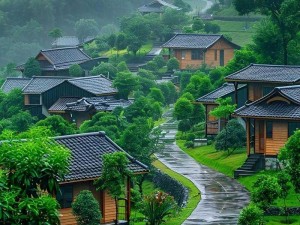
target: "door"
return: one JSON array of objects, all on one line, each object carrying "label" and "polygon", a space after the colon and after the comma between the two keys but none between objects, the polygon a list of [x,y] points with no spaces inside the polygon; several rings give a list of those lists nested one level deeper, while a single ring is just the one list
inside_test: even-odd
[{"label": "door", "polygon": [[259,152],[256,153],[264,153],[265,149],[265,130],[264,121],[259,121]]},{"label": "door", "polygon": [[220,66],[224,66],[224,50],[220,50]]}]

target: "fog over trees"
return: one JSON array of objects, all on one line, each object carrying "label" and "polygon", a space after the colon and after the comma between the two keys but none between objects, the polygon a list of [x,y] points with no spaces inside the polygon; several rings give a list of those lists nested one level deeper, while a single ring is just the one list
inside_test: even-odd
[{"label": "fog over trees", "polygon": [[72,35],[76,35],[76,28],[75,24],[81,19],[91,19],[95,21],[98,27],[98,32],[103,33],[108,32],[112,29],[116,29],[119,25],[120,18],[136,11],[138,7],[150,1],[148,0],[85,0],[26,0],[0,0],[0,53],[0,67],[12,62],[21,63],[25,62],[28,57],[33,56],[40,50],[46,48],[50,48],[51,44],[55,37],[62,35],[67,36]]}]

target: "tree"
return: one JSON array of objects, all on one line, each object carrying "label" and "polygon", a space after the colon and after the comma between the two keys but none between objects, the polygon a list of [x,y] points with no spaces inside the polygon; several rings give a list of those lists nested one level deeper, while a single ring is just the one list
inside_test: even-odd
[{"label": "tree", "polygon": [[204,28],[204,24],[202,20],[198,18],[193,20],[192,29],[194,31],[199,31],[203,29]]},{"label": "tree", "polygon": [[58,115],[54,115],[48,117],[43,120],[38,121],[35,126],[40,127],[46,127],[51,131],[51,135],[53,136],[57,136],[75,134],[76,132],[76,128],[75,124],[72,124],[67,121],[62,117]]},{"label": "tree", "polygon": [[155,76],[152,72],[153,71],[151,71],[144,69],[139,69],[137,75],[141,77],[146,78],[151,80],[155,80],[156,77]]},{"label": "tree", "polygon": [[165,99],[162,92],[159,88],[152,88],[151,87],[150,92],[147,97],[153,99],[153,100],[158,102],[164,105],[165,103]]},{"label": "tree", "polygon": [[161,19],[163,24],[164,24],[168,27],[169,27],[171,31],[173,31],[178,28],[180,28],[188,22],[188,18],[186,14],[183,11],[174,9],[167,8],[163,14]]},{"label": "tree", "polygon": [[52,38],[56,39],[60,37],[62,37],[62,30],[58,28],[53,28],[53,29],[49,31],[48,36]]},{"label": "tree", "polygon": [[230,151],[228,150],[232,149],[232,153],[236,149],[244,147],[246,142],[246,132],[244,128],[236,119],[231,119],[227,124],[224,129],[219,132],[215,140],[215,146],[216,150],[223,150],[228,151],[228,155],[230,155]]},{"label": "tree", "polygon": [[41,70],[39,62],[34,58],[32,57],[28,59],[24,66],[24,70],[23,75],[26,77],[38,76],[41,75]]},{"label": "tree", "polygon": [[208,76],[204,74],[197,74],[192,76],[189,83],[185,89],[184,88],[184,92],[188,92],[192,94],[195,99],[208,93],[212,90],[212,85]]},{"label": "tree", "polygon": [[4,131],[1,136],[1,140],[4,140],[0,146],[0,203],[0,223],[5,224],[52,224],[56,225],[60,224],[59,219],[58,204],[54,198],[49,195],[59,191],[59,185],[58,181],[63,179],[68,169],[68,161],[70,158],[70,152],[53,140],[48,138],[49,130],[33,128],[27,132],[17,135],[9,131]]},{"label": "tree", "polygon": [[130,93],[137,88],[138,84],[138,80],[136,76],[129,72],[119,72],[113,82],[114,88],[115,86],[118,90],[118,94],[119,98],[122,98],[127,100]]},{"label": "tree", "polygon": [[86,190],[82,190],[77,196],[72,204],[72,211],[75,216],[78,225],[99,225],[101,219],[101,215],[100,208],[98,201],[95,199],[91,191]]},{"label": "tree", "polygon": [[75,64],[69,67],[69,75],[74,77],[78,77],[82,76],[84,72],[80,65],[76,64]]},{"label": "tree", "polygon": [[120,62],[117,66],[117,68],[118,72],[129,72],[128,66],[127,65],[125,61]]},{"label": "tree", "polygon": [[257,205],[251,204],[250,205],[246,207],[241,211],[238,221],[238,225],[259,225],[263,224],[263,211],[256,206]]},{"label": "tree", "polygon": [[220,26],[217,24],[212,23],[208,22],[206,23],[205,23],[204,27],[204,31],[207,33],[211,33],[215,34],[219,32],[220,32]]},{"label": "tree", "polygon": [[132,53],[135,55],[135,57],[138,51],[142,46],[144,42],[144,41],[133,35],[129,35],[128,40],[128,45],[127,47],[128,51],[134,52]]},{"label": "tree", "polygon": [[284,148],[280,150],[279,158],[281,159],[286,166],[286,170],[290,177],[292,183],[295,189],[295,193],[300,193],[300,149],[299,151],[300,145],[300,130],[297,130],[288,140]]},{"label": "tree", "polygon": [[251,12],[259,11],[262,14],[268,16],[274,24],[278,29],[277,35],[281,37],[281,48],[282,52],[283,64],[288,64],[288,46],[289,42],[293,40],[296,36],[300,29],[299,17],[299,13],[300,5],[298,0],[276,0],[278,1],[270,0],[263,0],[255,1],[253,6],[252,0],[251,0],[250,4],[240,5],[241,7],[236,8],[241,14],[245,14]]},{"label": "tree", "polygon": [[166,65],[166,61],[165,60],[161,55],[158,55],[154,57],[153,60],[156,64],[158,67],[159,68],[161,68],[165,66]]},{"label": "tree", "polygon": [[175,212],[178,207],[174,199],[169,195],[163,192],[159,191],[144,197],[141,208],[141,212],[145,215],[147,221],[148,221],[149,225],[159,225],[163,223],[166,216],[170,215]]},{"label": "tree", "polygon": [[108,78],[113,79],[116,77],[117,73],[118,72],[116,67],[115,67],[110,63],[101,62],[98,66],[94,67],[91,72],[92,75],[98,75],[102,74],[103,75],[108,76]]},{"label": "tree", "polygon": [[[217,99],[216,101],[219,105],[211,111],[210,110],[210,114],[218,119],[223,119],[228,120],[230,116],[234,111],[236,107],[236,104],[232,105],[232,100],[229,96],[228,98],[222,99]],[[229,156],[229,149],[227,141],[228,137],[228,130],[226,125],[225,128],[225,135],[224,146],[224,150],[227,150]]]},{"label": "tree", "polygon": [[182,132],[186,132],[190,130],[192,126],[191,127],[191,123],[189,119],[184,119],[180,121],[178,125],[178,130]]},{"label": "tree", "polygon": [[6,129],[15,132],[20,133],[26,131],[36,122],[37,118],[32,116],[28,111],[19,111],[19,112],[6,119],[0,120],[0,132],[1,132]]},{"label": "tree", "polygon": [[170,58],[167,63],[167,67],[168,71],[171,71],[179,69],[179,67],[180,65],[178,60],[174,57],[172,58]]},{"label": "tree", "polygon": [[117,50],[117,51],[122,50],[126,48],[128,44],[128,40],[127,39],[126,34],[122,33],[119,33],[116,38],[115,46]]},{"label": "tree", "polygon": [[174,109],[174,116],[179,120],[183,119],[187,119],[190,118],[193,112],[193,106],[191,102],[186,98],[181,97],[176,101]]},{"label": "tree", "polygon": [[154,80],[148,79],[143,77],[139,77],[139,83],[140,85],[139,90],[143,92],[142,93],[145,95],[148,95],[150,92],[151,88],[153,88],[157,86]]},{"label": "tree", "polygon": [[251,194],[251,200],[260,208],[264,210],[265,210],[270,207],[271,204],[278,198],[280,194],[280,190],[281,190],[276,177],[269,176],[265,175],[261,175],[253,185],[253,190]]},{"label": "tree", "polygon": [[96,180],[95,183],[97,189],[106,190],[107,190],[111,197],[115,199],[116,213],[116,217],[117,219],[118,211],[117,202],[119,197],[124,193],[124,183],[125,179],[129,176],[131,176],[131,172],[129,171],[128,166],[129,161],[127,157],[125,152],[113,152],[115,153],[108,154],[104,154],[102,158],[102,164],[103,162],[101,177]]},{"label": "tree", "polygon": [[0,93],[0,119],[6,118],[10,118],[15,115],[24,110],[23,105],[23,101],[24,101],[22,93],[23,92],[19,89],[13,89],[8,94],[4,94],[1,90]]},{"label": "tree", "polygon": [[83,42],[85,38],[89,36],[93,36],[97,35],[99,31],[97,23],[94,19],[79,19],[75,24],[75,31],[78,38],[81,42]]},{"label": "tree", "polygon": [[286,219],[286,223],[288,223],[288,213],[286,201],[288,195],[291,188],[291,186],[289,182],[290,180],[289,176],[285,171],[281,171],[281,172],[277,174],[277,180],[279,185],[281,189],[280,190],[279,197],[283,199],[284,203],[284,208]]}]

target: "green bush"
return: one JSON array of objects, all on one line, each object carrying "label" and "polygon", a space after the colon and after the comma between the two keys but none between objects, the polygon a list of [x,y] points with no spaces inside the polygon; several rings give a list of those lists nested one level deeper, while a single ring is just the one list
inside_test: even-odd
[{"label": "green bush", "polygon": [[167,63],[167,67],[168,71],[171,71],[179,69],[179,67],[180,65],[178,60],[174,57],[172,58],[170,58]]},{"label": "green bush", "polygon": [[189,148],[193,148],[194,146],[194,145],[193,141],[186,141],[184,145],[185,147]]},{"label": "green bush", "polygon": [[159,191],[156,192],[151,194],[144,197],[144,199],[142,203],[142,212],[144,216],[145,214],[146,220],[147,220],[149,225],[159,225],[163,223],[166,216],[170,215],[176,211],[177,207],[177,205],[173,198],[169,195],[163,192]]},{"label": "green bush", "polygon": [[76,199],[72,204],[72,211],[76,218],[78,225],[98,225],[100,224],[101,216],[100,208],[99,204],[91,192],[87,190],[84,190],[80,192],[76,198]]},{"label": "green bush", "polygon": [[263,211],[256,206],[254,205],[250,205],[242,209],[242,210],[239,217],[238,221],[238,225],[259,225],[263,224]]},{"label": "green bush", "polygon": [[231,120],[230,120],[226,126],[227,130],[225,128],[217,135],[216,140],[215,146],[216,150],[228,150],[225,148],[232,149],[236,149],[245,146],[246,140],[246,132],[243,126],[235,119]]},{"label": "green bush", "polygon": [[195,138],[195,134],[191,133],[188,133],[187,136],[186,140],[189,141],[193,141]]},{"label": "green bush", "polygon": [[80,65],[76,64],[75,64],[69,67],[69,75],[74,77],[78,77],[82,76],[84,72]]}]

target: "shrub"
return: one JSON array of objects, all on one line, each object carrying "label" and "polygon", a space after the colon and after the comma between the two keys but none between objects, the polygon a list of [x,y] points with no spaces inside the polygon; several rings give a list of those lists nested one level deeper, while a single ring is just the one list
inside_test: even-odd
[{"label": "shrub", "polygon": [[171,71],[179,69],[179,67],[180,65],[178,60],[174,57],[172,58],[170,58],[167,63],[167,67],[168,71]]},{"label": "shrub", "polygon": [[153,60],[157,65],[159,69],[160,68],[161,68],[165,66],[166,65],[166,61],[164,59],[161,55],[158,55],[154,57]]},{"label": "shrub", "polygon": [[195,134],[191,133],[188,133],[187,136],[186,140],[191,141],[193,141],[195,138]]},{"label": "shrub", "polygon": [[193,141],[186,141],[184,145],[185,147],[189,148],[193,148],[194,146],[194,145]]},{"label": "shrub", "polygon": [[172,214],[172,213],[176,211],[177,207],[176,203],[173,198],[169,195],[163,192],[159,191],[158,191],[146,196],[145,197],[142,203],[142,213],[144,214],[149,225],[159,225],[163,222],[165,217]]},{"label": "shrub", "polygon": [[82,76],[84,71],[83,70],[80,65],[76,64],[75,64],[69,67],[69,75],[71,76],[78,77]]},{"label": "shrub", "polygon": [[230,149],[234,150],[241,147],[245,146],[246,140],[246,132],[243,126],[235,119],[231,120],[230,120],[226,126],[226,130],[225,128],[218,134],[216,138],[216,142],[215,146],[216,150],[225,150]]},{"label": "shrub", "polygon": [[91,192],[87,190],[84,190],[80,192],[76,198],[76,199],[72,204],[72,211],[76,218],[77,223],[80,225],[98,225],[100,224],[101,214],[99,204]]},{"label": "shrub", "polygon": [[254,205],[250,205],[242,209],[242,210],[239,217],[238,221],[238,225],[258,225],[262,224],[263,218],[263,211],[256,206]]}]

